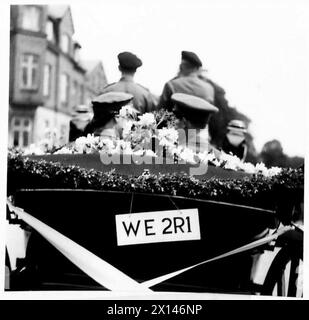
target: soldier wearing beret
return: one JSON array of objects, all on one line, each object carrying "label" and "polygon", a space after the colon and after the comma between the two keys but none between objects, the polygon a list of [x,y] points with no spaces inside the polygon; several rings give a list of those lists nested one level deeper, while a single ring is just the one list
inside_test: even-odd
[{"label": "soldier wearing beret", "polygon": [[159,103],[159,107],[171,111],[173,107],[173,104],[171,100],[171,96],[175,93],[182,93],[195,96],[205,100],[211,103],[215,102],[214,101],[214,89],[212,85],[202,80],[199,76],[202,63],[198,56],[195,53],[187,51],[182,51],[181,55],[181,59],[180,70],[179,76],[167,82],[164,87]]},{"label": "soldier wearing beret", "polygon": [[90,134],[94,134],[96,136],[101,136],[114,139],[120,137],[121,133],[121,129],[118,124],[117,117],[121,108],[131,102],[134,97],[130,94],[122,92],[108,92],[101,95],[95,98],[92,102],[94,116],[90,123],[85,127],[84,135]]},{"label": "soldier wearing beret", "polygon": [[156,105],[154,97],[148,89],[142,86],[134,81],[134,77],[137,69],[142,65],[142,61],[135,55],[129,52],[123,52],[118,55],[119,66],[118,67],[121,73],[121,77],[119,81],[115,83],[107,85],[103,90],[103,93],[116,91],[128,93],[133,95],[133,105],[135,109],[139,111],[140,114],[153,111],[155,109]]},{"label": "soldier wearing beret", "polygon": [[[180,144],[187,144],[187,146],[197,152],[209,151],[209,145],[208,124],[211,114],[218,112],[218,109],[210,103],[205,100],[201,98],[186,94],[180,93],[176,93],[171,96],[171,100],[173,104],[173,111],[179,120],[179,124],[178,127],[185,130],[186,134],[186,141],[179,141]],[[194,129],[195,136],[192,140],[188,134],[189,130],[191,130]]]}]

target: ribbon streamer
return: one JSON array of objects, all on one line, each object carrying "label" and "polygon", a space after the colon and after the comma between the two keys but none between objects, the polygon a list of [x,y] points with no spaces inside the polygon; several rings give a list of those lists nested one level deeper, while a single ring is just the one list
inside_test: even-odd
[{"label": "ribbon streamer", "polygon": [[274,234],[267,237],[255,241],[233,250],[196,264],[165,275],[143,282],[142,285],[148,288],[163,282],[174,277],[199,266],[210,262],[218,260],[223,258],[249,250],[255,248],[272,241],[274,240],[280,235],[292,229],[293,229],[293,227],[288,226],[284,227],[283,227]]},{"label": "ribbon streamer", "polygon": [[6,201],[10,211],[15,212],[18,216],[20,218],[32,227],[44,237],[49,242],[55,247],[66,257],[79,268],[104,287],[113,291],[132,292],[152,292],[152,290],[143,286],[116,268],[73,241],[47,225],[24,211],[20,208],[13,206],[11,202]]},{"label": "ribbon streamer", "polygon": [[76,243],[27,213],[20,208],[14,206],[8,201],[7,201],[10,211],[14,212],[23,220],[31,226],[73,263],[101,285],[111,290],[127,292],[135,291],[136,292],[152,292],[151,287],[192,269],[204,264],[208,263],[261,246],[274,240],[279,236],[288,231],[294,228],[290,226],[283,227],[273,234],[267,237],[257,240],[238,248],[188,267],[158,277],[141,283],[137,282],[119,270]]}]

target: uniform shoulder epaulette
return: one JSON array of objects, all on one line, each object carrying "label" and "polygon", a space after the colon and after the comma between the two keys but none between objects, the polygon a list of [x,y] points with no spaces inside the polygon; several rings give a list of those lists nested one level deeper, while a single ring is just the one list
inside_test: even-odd
[{"label": "uniform shoulder epaulette", "polygon": [[114,82],[114,83],[107,84],[103,89],[103,90],[111,86],[116,84],[118,82]]}]

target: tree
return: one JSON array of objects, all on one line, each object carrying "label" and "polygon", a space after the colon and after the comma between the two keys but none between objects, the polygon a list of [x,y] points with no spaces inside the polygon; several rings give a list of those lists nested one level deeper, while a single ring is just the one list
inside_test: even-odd
[{"label": "tree", "polygon": [[290,157],[285,154],[283,150],[283,148],[279,140],[274,139],[265,143],[260,154],[260,158],[262,162],[264,162],[266,166],[271,167],[271,166],[288,167],[295,168],[299,167],[304,164],[304,159],[301,157]]}]

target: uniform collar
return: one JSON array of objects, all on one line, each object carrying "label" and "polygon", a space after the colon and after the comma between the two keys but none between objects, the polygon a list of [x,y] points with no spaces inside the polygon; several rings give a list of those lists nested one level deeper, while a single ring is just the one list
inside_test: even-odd
[{"label": "uniform collar", "polygon": [[121,76],[120,81],[130,81],[134,82],[134,76],[130,75],[122,75],[122,78]]}]

